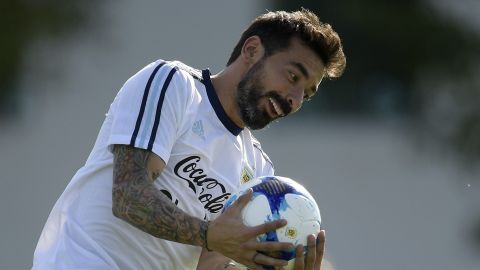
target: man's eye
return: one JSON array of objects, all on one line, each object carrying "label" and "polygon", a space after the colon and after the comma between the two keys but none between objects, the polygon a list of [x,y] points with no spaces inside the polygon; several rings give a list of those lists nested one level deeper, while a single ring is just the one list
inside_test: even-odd
[{"label": "man's eye", "polygon": [[290,72],[289,71],[290,81],[293,82],[297,82],[298,80],[298,78],[294,73]]}]

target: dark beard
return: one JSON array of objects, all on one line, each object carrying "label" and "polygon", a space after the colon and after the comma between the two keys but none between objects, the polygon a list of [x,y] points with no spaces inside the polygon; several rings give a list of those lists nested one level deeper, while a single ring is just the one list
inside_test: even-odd
[{"label": "dark beard", "polygon": [[263,98],[272,98],[278,103],[287,116],[291,111],[291,107],[286,100],[285,100],[275,91],[266,91],[260,80],[263,74],[264,58],[252,66],[239,83],[237,87],[237,101],[242,119],[247,127],[253,130],[261,129],[268,125],[273,120],[269,115],[266,110],[261,110],[259,107],[259,101]]}]

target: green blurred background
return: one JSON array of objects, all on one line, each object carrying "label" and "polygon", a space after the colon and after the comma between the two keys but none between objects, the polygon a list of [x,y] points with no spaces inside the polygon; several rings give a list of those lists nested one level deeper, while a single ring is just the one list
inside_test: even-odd
[{"label": "green blurred background", "polygon": [[[30,267],[34,246],[49,211],[71,176],[88,155],[104,113],[120,85],[138,69],[157,58],[178,59],[200,68],[210,66],[215,73],[221,69],[241,32],[255,16],[266,10],[308,8],[316,12],[323,21],[330,23],[343,39],[347,62],[346,72],[340,79],[324,82],[317,96],[295,116],[258,134],[272,159],[277,162],[277,173],[305,179],[314,190],[327,214],[325,221],[329,235],[329,258],[337,269],[407,269],[409,257],[398,253],[410,248],[409,233],[397,234],[403,228],[416,229],[434,227],[436,221],[423,212],[408,216],[417,206],[400,200],[418,200],[418,205],[430,206],[423,211],[435,211],[438,220],[457,218],[456,228],[443,232],[460,239],[464,256],[458,268],[457,258],[446,249],[413,259],[408,269],[477,269],[480,250],[480,114],[480,2],[473,0],[421,0],[387,1],[374,0],[304,1],[203,1],[197,4],[186,1],[112,1],[4,0],[0,5],[1,38],[0,49],[0,120],[2,200],[4,240],[1,247],[5,269],[24,269]],[[384,221],[392,218],[384,213],[394,214],[392,209],[381,209],[362,220],[366,227],[376,227],[358,239],[358,233],[347,239],[346,231],[358,228],[359,214],[353,205],[360,203],[343,191],[359,184],[366,206],[388,203],[390,191],[402,190],[397,207],[406,219],[431,221],[430,225],[401,224],[391,229],[392,241],[369,246],[368,242],[390,232]],[[305,147],[292,141],[291,137],[303,133],[312,134]],[[359,169],[375,172],[383,165],[385,172],[346,182],[359,175]],[[442,205],[442,191],[458,206],[445,210]],[[397,153],[407,165],[394,165]],[[436,177],[445,189],[436,193]],[[398,251],[393,247],[399,239],[405,240]],[[309,155],[313,157],[298,163],[290,162]],[[422,192],[415,191],[419,182],[426,185]],[[426,240],[425,247],[434,247],[437,243]],[[386,194],[378,201],[373,201],[377,193]],[[366,159],[371,159],[373,163],[361,168]],[[346,247],[355,241],[356,251]],[[457,213],[444,213],[453,209],[462,209]],[[56,167],[62,167],[63,172],[53,173]],[[309,183],[316,176],[322,181]],[[299,156],[292,159],[292,151]],[[343,175],[344,169],[352,173]],[[401,153],[407,147],[408,154]],[[443,237],[441,233],[431,237]]]}]

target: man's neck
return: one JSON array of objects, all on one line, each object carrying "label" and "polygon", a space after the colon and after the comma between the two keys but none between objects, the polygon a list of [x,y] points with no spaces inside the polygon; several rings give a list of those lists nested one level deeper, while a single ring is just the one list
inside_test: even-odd
[{"label": "man's neck", "polygon": [[215,91],[225,112],[226,112],[229,118],[238,126],[243,128],[245,126],[241,118],[238,106],[236,99],[237,86],[240,79],[242,75],[235,72],[231,67],[228,67],[219,73],[212,76],[211,79]]}]

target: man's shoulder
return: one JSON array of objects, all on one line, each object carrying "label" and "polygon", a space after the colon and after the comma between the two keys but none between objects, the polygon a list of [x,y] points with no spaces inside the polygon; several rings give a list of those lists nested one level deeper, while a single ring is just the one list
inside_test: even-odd
[{"label": "man's shoulder", "polygon": [[164,78],[170,76],[182,77],[186,79],[202,80],[202,70],[192,67],[180,61],[176,60],[170,60],[158,59],[152,62],[151,62],[145,66],[139,71],[135,75],[143,74],[146,76],[150,76],[152,80],[155,77],[162,77]]},{"label": "man's shoulder", "polygon": [[204,82],[202,74],[202,70],[192,67],[180,61],[176,60],[167,61],[163,60],[157,60],[156,62],[158,66],[161,66],[162,72],[166,80],[170,79],[167,76],[171,73],[172,78],[170,83],[174,85],[178,90],[182,90],[181,92],[197,95],[201,95],[199,89],[204,87]]},{"label": "man's shoulder", "polygon": [[[202,71],[191,67],[179,61],[172,61],[159,59],[148,64],[127,80],[117,94],[114,104],[123,103],[122,107],[133,108],[140,106],[140,110],[161,110],[166,103],[175,104],[174,108],[181,110],[188,108],[193,109],[193,104],[199,104],[202,99],[201,90],[202,86],[201,81],[201,77]],[[114,105],[115,109],[119,106]]]},{"label": "man's shoulder", "polygon": [[156,73],[161,73],[161,77],[168,78],[166,77],[171,76],[176,83],[188,83],[194,81],[202,81],[202,70],[192,67],[180,61],[176,60],[167,60],[159,59],[154,62],[149,64],[147,67],[150,66],[151,68],[151,72]]},{"label": "man's shoulder", "polygon": [[200,95],[199,88],[202,88],[202,70],[194,68],[179,61],[175,60],[167,60],[159,59],[148,64],[135,75],[129,79],[126,84],[128,86],[132,86],[128,82],[131,81],[136,81],[138,84],[133,85],[136,89],[140,86],[145,85],[145,91],[157,93],[165,92],[165,99],[177,98],[182,99]]},{"label": "man's shoulder", "polygon": [[172,61],[167,61],[170,65],[176,67],[178,71],[184,74],[185,75],[197,80],[202,80],[202,70],[192,67],[180,61],[174,60]]}]

